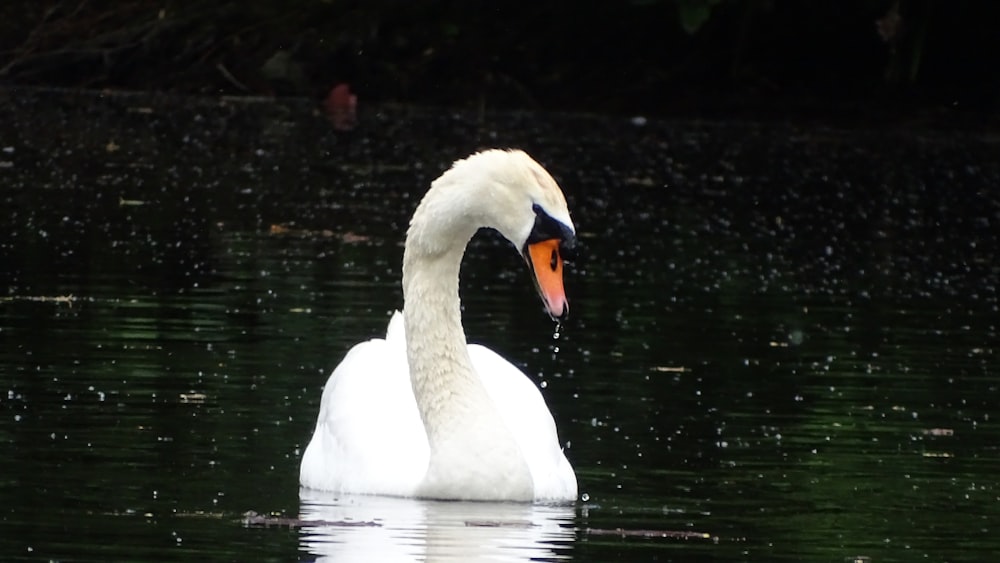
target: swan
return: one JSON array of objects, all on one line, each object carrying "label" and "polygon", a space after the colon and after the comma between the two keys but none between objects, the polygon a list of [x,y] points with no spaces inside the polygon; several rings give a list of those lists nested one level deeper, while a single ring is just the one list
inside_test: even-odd
[{"label": "swan", "polygon": [[460,265],[467,243],[479,228],[495,228],[523,254],[546,310],[556,320],[569,314],[562,278],[563,257],[575,242],[575,231],[562,190],[546,170],[523,151],[490,149],[457,161],[432,184],[412,216],[405,242],[402,273],[404,311],[393,313],[384,339],[372,339],[355,345],[332,373],[324,389],[314,433],[301,459],[300,486],[331,492],[458,500],[571,501],[577,497],[577,477],[559,445],[555,423],[537,387],[523,372],[489,348],[467,343],[462,324],[458,290]]}]

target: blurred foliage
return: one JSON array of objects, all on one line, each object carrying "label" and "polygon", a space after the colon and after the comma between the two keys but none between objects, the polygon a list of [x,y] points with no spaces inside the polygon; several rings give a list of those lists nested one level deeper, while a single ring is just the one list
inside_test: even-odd
[{"label": "blurred foliage", "polygon": [[713,7],[718,4],[721,0],[675,0],[681,25],[685,32],[692,34],[696,32],[710,18]]},{"label": "blurred foliage", "polygon": [[6,83],[210,93],[324,96],[336,83],[349,82],[361,101],[391,101],[490,106],[660,113],[714,105],[732,109],[896,100],[969,105],[991,110],[1000,98],[1000,67],[996,60],[1000,39],[992,24],[1000,15],[1000,4],[968,0],[846,0],[839,2],[788,0],[633,0],[629,2],[508,2],[486,6],[453,0],[431,3],[323,0],[200,3],[187,0],[8,0],[0,6],[0,80]]}]

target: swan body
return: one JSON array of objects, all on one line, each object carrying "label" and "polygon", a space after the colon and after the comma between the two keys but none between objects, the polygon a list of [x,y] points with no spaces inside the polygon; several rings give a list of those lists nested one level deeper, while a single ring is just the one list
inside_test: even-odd
[{"label": "swan body", "polygon": [[564,317],[568,309],[562,284],[562,253],[575,242],[575,233],[562,192],[548,173],[522,151],[488,150],[459,161],[434,182],[414,213],[407,235],[403,263],[404,311],[393,315],[384,339],[373,339],[354,346],[331,375],[324,390],[314,434],[302,458],[299,481],[303,487],[334,492],[470,500],[563,501],[576,499],[577,483],[573,470],[560,447],[555,424],[537,387],[520,370],[487,347],[467,343],[461,321],[457,276],[468,239],[481,227],[495,228],[523,252],[545,306],[552,317]]}]

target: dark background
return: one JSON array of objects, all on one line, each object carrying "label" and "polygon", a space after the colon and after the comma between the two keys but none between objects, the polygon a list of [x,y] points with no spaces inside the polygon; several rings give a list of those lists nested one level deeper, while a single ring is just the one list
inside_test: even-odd
[{"label": "dark background", "polygon": [[166,91],[184,93],[325,97],[334,84],[349,83],[360,103],[389,102],[658,115],[828,116],[866,120],[900,116],[963,120],[975,124],[994,120],[1000,99],[1000,2],[985,0],[654,0],[513,2],[424,2],[305,0],[212,3],[177,0],[5,0],[0,7],[0,84]]}]

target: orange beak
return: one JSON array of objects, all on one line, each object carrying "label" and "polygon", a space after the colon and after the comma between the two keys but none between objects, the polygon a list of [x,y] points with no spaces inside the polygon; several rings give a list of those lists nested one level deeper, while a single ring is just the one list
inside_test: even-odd
[{"label": "orange beak", "polygon": [[536,287],[550,316],[554,319],[560,320],[568,316],[568,302],[566,298],[563,283],[563,261],[559,251],[560,239],[553,238],[529,244],[526,247],[525,257],[533,274]]}]

